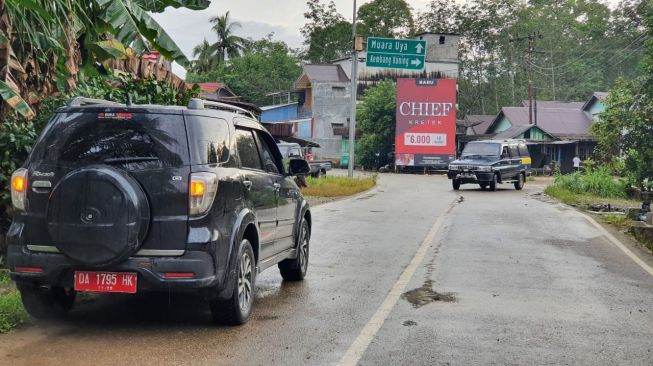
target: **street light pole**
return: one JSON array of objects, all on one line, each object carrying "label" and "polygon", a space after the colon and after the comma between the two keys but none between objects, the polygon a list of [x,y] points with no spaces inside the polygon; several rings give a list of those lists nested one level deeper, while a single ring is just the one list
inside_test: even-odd
[{"label": "street light pole", "polygon": [[348,177],[353,177],[354,167],[355,139],[356,117],[357,81],[357,74],[358,58],[356,48],[356,25],[357,11],[356,0],[353,0],[352,41],[352,55],[351,82],[351,111],[349,127],[349,150],[348,173]]}]

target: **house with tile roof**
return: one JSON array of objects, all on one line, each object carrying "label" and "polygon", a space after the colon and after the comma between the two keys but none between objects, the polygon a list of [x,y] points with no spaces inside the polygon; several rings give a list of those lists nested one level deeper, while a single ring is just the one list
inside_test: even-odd
[{"label": "house with tile roof", "polygon": [[527,141],[533,162],[533,168],[541,168],[555,160],[563,171],[573,171],[572,159],[576,156],[583,160],[593,157],[593,152],[597,142],[590,132],[591,126],[599,117],[605,108],[603,101],[608,93],[597,93],[592,95],[587,102],[537,101],[536,105],[534,123],[530,124],[528,102],[524,101],[519,107],[503,107],[487,128],[484,137],[498,139],[523,139]]}]

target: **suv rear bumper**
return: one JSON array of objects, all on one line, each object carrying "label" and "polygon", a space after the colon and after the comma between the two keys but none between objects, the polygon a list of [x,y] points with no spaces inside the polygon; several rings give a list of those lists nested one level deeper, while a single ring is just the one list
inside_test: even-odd
[{"label": "suv rear bumper", "polygon": [[[20,283],[35,283],[39,285],[69,287],[74,287],[74,271],[134,272],[138,274],[137,287],[137,292],[146,291],[177,290],[194,289],[214,287],[220,285],[219,277],[216,275],[214,262],[209,253],[201,251],[187,251],[180,257],[131,257],[119,264],[106,267],[92,267],[78,264],[61,254],[33,252],[29,251],[24,247],[16,245],[10,245],[8,249],[8,260],[13,280]],[[193,278],[169,278],[164,275],[168,273],[193,273]],[[43,269],[40,273],[17,272],[16,269],[21,267],[36,268]]]}]

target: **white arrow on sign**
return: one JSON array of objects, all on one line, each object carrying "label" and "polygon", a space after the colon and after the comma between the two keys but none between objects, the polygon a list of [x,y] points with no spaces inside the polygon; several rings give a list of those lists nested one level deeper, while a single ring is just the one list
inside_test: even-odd
[{"label": "white arrow on sign", "polygon": [[421,54],[423,49],[423,47],[419,42],[416,47],[416,52],[419,54]]},{"label": "white arrow on sign", "polygon": [[416,66],[420,66],[421,65],[421,61],[419,59],[415,59],[411,61],[411,64]]}]

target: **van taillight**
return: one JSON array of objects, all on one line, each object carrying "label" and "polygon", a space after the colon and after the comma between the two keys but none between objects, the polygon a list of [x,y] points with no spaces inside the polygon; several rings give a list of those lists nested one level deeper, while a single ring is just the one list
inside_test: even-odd
[{"label": "van taillight", "polygon": [[205,172],[201,172],[197,173],[192,173],[189,185],[189,212],[191,216],[202,216],[208,212],[213,202],[218,190],[218,180],[216,174]]},{"label": "van taillight", "polygon": [[28,173],[27,169],[22,168],[17,170],[12,174],[11,183],[11,193],[12,203],[15,209],[20,210],[25,210],[25,206],[27,186],[28,185],[27,178]]}]

